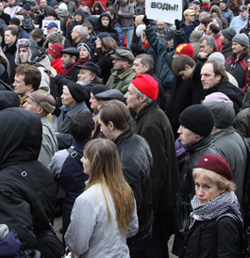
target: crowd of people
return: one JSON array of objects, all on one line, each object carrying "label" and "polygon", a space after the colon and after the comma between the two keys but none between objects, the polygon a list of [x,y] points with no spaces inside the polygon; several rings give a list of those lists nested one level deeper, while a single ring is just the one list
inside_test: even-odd
[{"label": "crowd of people", "polygon": [[[250,190],[250,162],[249,158],[250,132],[250,87],[249,83],[250,59],[250,0],[183,0],[183,19],[169,23],[159,20],[150,20],[145,13],[145,0],[113,0],[96,2],[80,0],[0,0],[0,137],[1,141],[0,158],[0,243],[13,244],[19,242],[19,257],[30,257],[60,258],[65,252],[65,257],[95,257],[168,258],[170,252],[182,258],[241,257],[244,246],[243,230],[250,225],[247,194]],[[53,219],[62,216],[62,243],[57,241],[64,251],[54,252],[53,257],[49,253],[53,247],[45,244],[52,229]],[[168,241],[174,233],[173,249],[168,251]],[[8,258],[15,248],[9,248]]]}]

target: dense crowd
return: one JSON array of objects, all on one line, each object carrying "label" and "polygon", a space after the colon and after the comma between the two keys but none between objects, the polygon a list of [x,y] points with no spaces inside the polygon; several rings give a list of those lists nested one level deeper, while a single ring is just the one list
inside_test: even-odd
[{"label": "dense crowd", "polygon": [[[245,229],[250,226],[250,162],[249,158],[250,130],[250,88],[249,84],[250,58],[250,0],[183,0],[183,19],[168,23],[160,20],[151,20],[145,14],[145,0],[115,0],[93,2],[88,0],[0,0],[0,164],[0,257],[75,257],[168,258],[170,252],[182,258],[241,257],[245,248]],[[57,237],[52,227],[55,217],[62,217],[62,243]],[[168,240],[174,235],[173,249],[168,251]]]}]

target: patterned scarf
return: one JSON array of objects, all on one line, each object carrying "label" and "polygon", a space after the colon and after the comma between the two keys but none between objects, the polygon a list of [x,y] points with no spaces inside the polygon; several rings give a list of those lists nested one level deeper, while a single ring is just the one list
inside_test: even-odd
[{"label": "patterned scarf", "polygon": [[[243,221],[242,216],[240,212],[240,206],[237,198],[234,192],[230,191],[225,191],[225,192],[210,201],[203,204],[200,204],[198,199],[196,195],[192,199],[191,203],[193,210],[190,215],[190,216],[193,220],[200,221],[212,220],[212,219],[216,218],[230,209],[232,209],[241,221],[242,223]],[[193,223],[191,223],[192,227]]]}]

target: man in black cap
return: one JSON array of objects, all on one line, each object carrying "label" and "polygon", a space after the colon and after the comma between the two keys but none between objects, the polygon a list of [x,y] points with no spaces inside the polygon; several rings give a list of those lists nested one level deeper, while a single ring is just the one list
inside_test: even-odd
[{"label": "man in black cap", "polygon": [[231,22],[234,17],[233,12],[228,8],[227,3],[229,1],[225,0],[220,0],[219,3],[222,13],[222,17],[227,20],[228,24],[229,26]]},{"label": "man in black cap", "polygon": [[[92,62],[88,61],[82,65],[77,64],[75,67],[79,69],[79,72],[77,76],[77,81],[76,83],[80,84],[84,89],[88,95],[85,101],[88,107],[90,106],[89,102],[91,89],[93,86],[101,83],[101,79],[99,77],[101,74],[101,70],[99,66]],[[62,92],[62,88],[64,84],[65,85],[71,83],[75,82],[62,76],[57,74],[56,70],[52,67],[48,67],[49,72],[50,70],[50,75],[53,79],[56,84],[57,84],[59,92]]]},{"label": "man in black cap", "polygon": [[112,89],[117,89],[121,91],[124,95],[127,91],[128,87],[133,79],[134,77],[134,73],[132,67],[134,59],[134,56],[130,50],[126,48],[116,48],[115,50],[115,54],[111,55],[114,59],[113,62],[113,66],[114,70],[116,70],[109,78],[106,84],[106,85]]},{"label": "man in black cap", "polygon": [[176,230],[175,241],[173,249],[173,254],[178,254],[183,245],[184,237],[186,232],[190,213],[192,211],[190,202],[195,194],[194,182],[192,176],[193,168],[197,167],[199,159],[205,154],[214,154],[220,156],[216,148],[211,145],[211,136],[210,134],[214,125],[214,119],[213,114],[209,108],[200,104],[196,104],[186,108],[179,116],[179,121],[180,125],[178,132],[180,136],[180,140],[185,149],[188,154],[188,157],[183,166],[179,180],[179,183],[176,198],[176,216],[175,216],[177,225]]},{"label": "man in black cap", "polygon": [[17,28],[18,30],[18,39],[26,38],[28,39],[30,38],[29,34],[20,27],[20,21],[19,19],[15,17],[16,18],[11,18],[9,21],[9,26],[12,26]]},{"label": "man in black cap", "polygon": [[62,104],[63,104],[60,109],[61,111],[57,121],[53,122],[53,126],[56,132],[57,139],[58,141],[59,149],[69,148],[71,144],[73,139],[71,134],[69,133],[69,129],[68,127],[69,121],[72,116],[81,112],[88,111],[90,111],[89,110],[85,102],[87,96],[86,92],[81,85],[74,83],[70,84],[68,84],[63,86],[63,92],[61,96]]},{"label": "man in black cap", "polygon": [[236,35],[236,31],[232,28],[227,28],[223,30],[222,29],[220,39],[221,37],[221,43],[223,46],[220,52],[224,55],[225,59],[226,59],[232,55],[233,54],[232,45],[232,40],[235,35]]},{"label": "man in black cap", "polygon": [[173,50],[174,50],[174,31],[172,30],[168,31],[164,36],[164,41],[167,48],[168,53],[169,52]]}]

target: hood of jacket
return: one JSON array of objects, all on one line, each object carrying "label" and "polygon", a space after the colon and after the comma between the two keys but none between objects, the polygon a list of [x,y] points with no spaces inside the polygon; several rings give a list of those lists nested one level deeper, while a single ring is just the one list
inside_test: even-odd
[{"label": "hood of jacket", "polygon": [[5,109],[0,112],[0,131],[0,139],[1,143],[0,156],[0,168],[26,161],[30,161],[37,160],[40,151],[42,136],[42,126],[40,118],[34,113],[25,109],[13,107]]},{"label": "hood of jacket", "polygon": [[75,15],[78,14],[82,16],[82,22],[81,23],[85,22],[84,21],[84,14],[85,16],[84,11],[80,8],[78,8],[75,12],[74,16]]},{"label": "hood of jacket", "polygon": [[[110,28],[111,26],[111,18],[109,14],[105,12],[104,12],[99,16],[98,23],[99,21],[99,26],[104,29]],[[103,18],[104,16],[109,18],[109,23],[107,27],[103,26],[101,20],[102,16]]]}]

